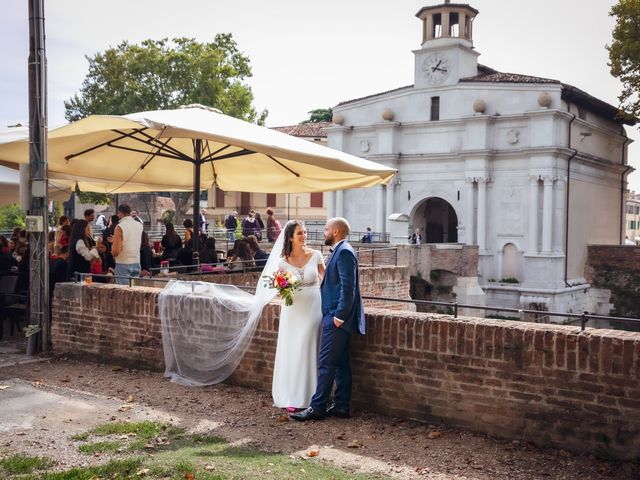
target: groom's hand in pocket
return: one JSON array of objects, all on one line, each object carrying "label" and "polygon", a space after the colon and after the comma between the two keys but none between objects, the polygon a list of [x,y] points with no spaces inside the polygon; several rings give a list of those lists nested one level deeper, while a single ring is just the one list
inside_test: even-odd
[{"label": "groom's hand in pocket", "polygon": [[344,323],[344,321],[337,318],[338,317],[333,317],[333,321],[334,325],[336,328],[340,328]]}]

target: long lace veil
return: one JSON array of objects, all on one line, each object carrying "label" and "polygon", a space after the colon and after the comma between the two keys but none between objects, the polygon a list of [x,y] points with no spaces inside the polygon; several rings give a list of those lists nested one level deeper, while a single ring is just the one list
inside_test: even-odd
[{"label": "long lace veil", "polygon": [[[265,286],[262,277],[257,284],[255,294],[249,293],[234,286],[204,282],[170,281],[158,297],[165,365],[165,375],[173,382],[189,386],[203,386],[221,382],[230,376],[239,364],[249,345],[265,305],[275,298],[276,291]],[[284,227],[274,245],[261,275],[271,275],[278,269],[284,242]]]}]

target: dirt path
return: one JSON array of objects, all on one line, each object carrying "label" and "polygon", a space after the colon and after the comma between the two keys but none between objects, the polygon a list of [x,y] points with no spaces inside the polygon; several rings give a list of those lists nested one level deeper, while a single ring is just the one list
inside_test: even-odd
[{"label": "dirt path", "polygon": [[[309,450],[319,448],[321,457],[340,466],[348,466],[362,471],[381,472],[396,478],[427,478],[437,480],[458,480],[605,479],[626,480],[640,478],[640,465],[628,463],[607,463],[590,456],[578,455],[555,449],[542,449],[526,443],[499,440],[468,432],[421,424],[383,416],[356,412],[355,417],[347,420],[333,419],[305,424],[288,421],[288,417],[272,407],[269,393],[227,385],[198,388],[186,388],[166,381],[160,373],[122,369],[105,365],[54,358],[40,363],[0,367],[0,384],[35,387],[44,393],[84,401],[88,398],[97,398],[103,409],[91,418],[96,422],[118,419],[161,417],[202,432],[212,432],[233,442],[246,443],[265,451],[304,455]],[[59,428],[35,426],[4,428],[0,446],[19,450],[39,450],[69,465],[88,460],[79,458],[66,447],[70,431],[74,431],[73,421],[64,424],[69,428]],[[133,396],[135,407],[118,413],[118,408]],[[47,402],[40,402],[37,411],[47,416]],[[3,397],[10,389],[0,390],[0,405]],[[3,414],[0,418],[0,432],[3,424]],[[64,422],[64,414],[58,418]]]}]

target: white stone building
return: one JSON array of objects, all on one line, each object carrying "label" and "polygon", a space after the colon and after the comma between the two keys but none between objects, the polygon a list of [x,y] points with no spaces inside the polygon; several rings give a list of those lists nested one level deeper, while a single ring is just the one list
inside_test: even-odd
[{"label": "white stone building", "polygon": [[[398,168],[397,180],[387,186],[326,194],[328,214],[348,217],[357,231],[371,224],[375,231],[389,231],[396,240],[405,243],[409,232],[422,227],[426,242],[474,244],[479,246],[479,279],[489,305],[502,305],[565,312],[606,310],[606,299],[600,309],[589,295],[583,272],[588,244],[620,244],[624,241],[626,176],[633,170],[627,165],[626,151],[629,144],[618,109],[574,87],[556,80],[499,72],[477,63],[479,53],[473,48],[473,20],[478,13],[471,5],[446,3],[422,8],[416,15],[421,21],[422,45],[415,52],[415,84],[341,103],[334,108],[334,126],[328,130],[328,146]],[[393,218],[409,218],[408,222],[389,221]]]}]

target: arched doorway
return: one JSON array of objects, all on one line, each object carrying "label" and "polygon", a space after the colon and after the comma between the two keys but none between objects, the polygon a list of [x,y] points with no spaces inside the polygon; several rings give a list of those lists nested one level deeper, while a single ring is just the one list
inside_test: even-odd
[{"label": "arched doorway", "polygon": [[431,197],[420,203],[416,209],[414,214],[412,223],[414,228],[422,228],[424,233],[423,237],[425,243],[458,243],[458,219],[455,211],[451,205],[445,200],[439,197]]}]

